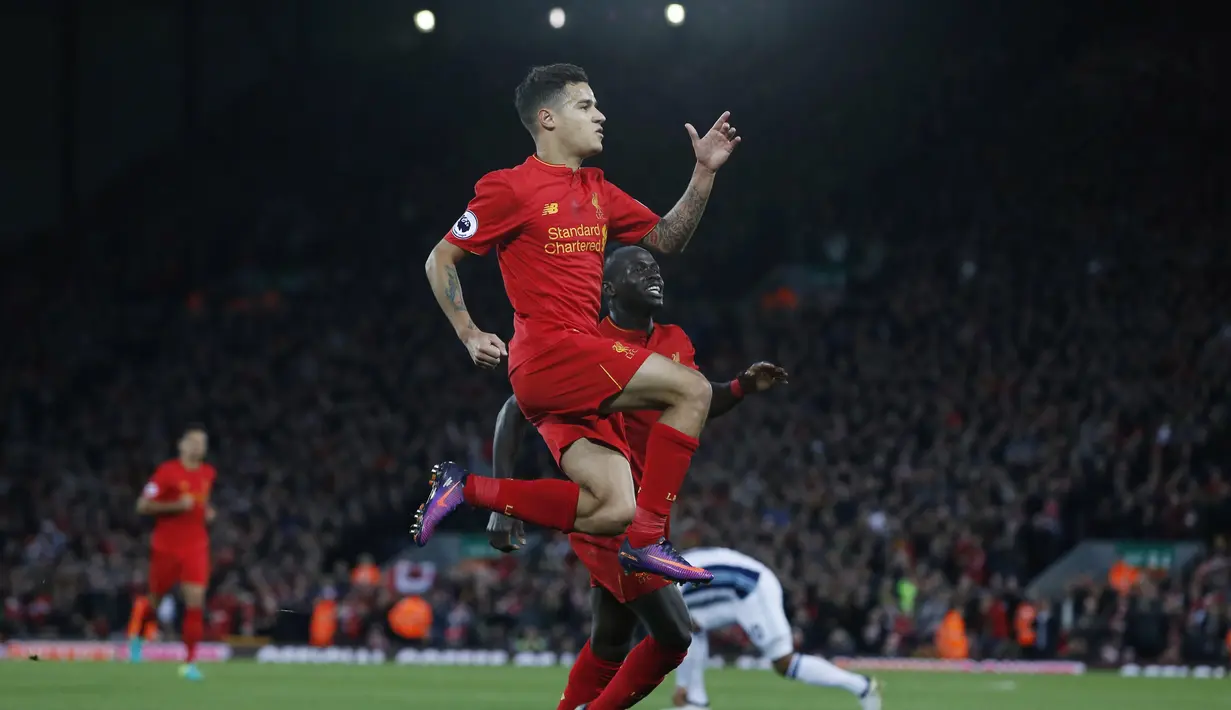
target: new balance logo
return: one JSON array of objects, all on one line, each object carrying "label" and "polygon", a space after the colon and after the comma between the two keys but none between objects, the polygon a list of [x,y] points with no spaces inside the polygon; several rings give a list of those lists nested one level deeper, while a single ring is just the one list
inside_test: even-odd
[{"label": "new balance logo", "polygon": [[558,213],[559,209],[558,203],[553,202],[545,204],[543,208],[542,215],[553,215]]},{"label": "new balance logo", "polygon": [[670,502],[672,502],[676,501],[677,497],[677,495],[672,493],[668,493],[666,496],[666,500]]}]

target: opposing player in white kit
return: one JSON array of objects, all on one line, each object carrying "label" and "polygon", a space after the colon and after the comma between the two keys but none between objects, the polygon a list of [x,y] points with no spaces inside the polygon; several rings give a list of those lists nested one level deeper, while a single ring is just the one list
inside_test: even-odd
[{"label": "opposing player in white kit", "polygon": [[709,656],[707,632],[737,624],[783,677],[812,685],[845,689],[857,698],[863,710],[881,710],[881,697],[878,684],[874,679],[844,670],[822,658],[795,652],[792,629],[784,610],[782,586],[776,576],[762,563],[744,554],[725,548],[696,548],[683,553],[690,562],[711,572],[715,579],[708,585],[682,584],[683,598],[695,625],[693,639],[686,658],[676,671],[677,687],[674,698],[676,706],[690,710],[708,707],[709,702],[704,683],[704,675]]}]

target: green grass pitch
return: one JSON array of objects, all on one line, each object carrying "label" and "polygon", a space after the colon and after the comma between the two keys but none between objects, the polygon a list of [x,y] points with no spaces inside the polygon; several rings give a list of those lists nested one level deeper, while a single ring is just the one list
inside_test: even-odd
[{"label": "green grass pitch", "polygon": [[[407,710],[553,710],[566,678],[562,669],[395,666],[266,665],[238,662],[202,666],[208,678],[199,684],[180,680],[173,664],[31,662],[22,660],[0,662],[0,707],[4,710]],[[1227,680],[1125,679],[1109,674],[1066,677],[884,673],[886,710],[1231,710],[1231,686]],[[858,710],[854,699],[841,691],[809,687],[760,671],[716,670],[707,675],[714,710]],[[639,707],[654,710],[670,707],[671,678]]]}]

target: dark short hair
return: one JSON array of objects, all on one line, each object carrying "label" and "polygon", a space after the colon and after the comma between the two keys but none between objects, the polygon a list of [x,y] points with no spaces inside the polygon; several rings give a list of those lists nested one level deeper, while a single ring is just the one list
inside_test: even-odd
[{"label": "dark short hair", "polygon": [[617,270],[625,267],[626,263],[633,257],[642,252],[647,251],[643,248],[636,245],[625,245],[616,249],[609,254],[605,261],[603,279],[605,281],[610,281],[614,279]]},{"label": "dark short hair", "polygon": [[556,103],[567,86],[578,83],[588,83],[587,73],[580,66],[564,63],[533,67],[515,90],[515,104],[520,120],[527,129],[534,133],[537,125],[537,113],[541,107]]},{"label": "dark short hair", "polygon": [[198,431],[204,434],[209,434],[204,424],[199,422],[189,422],[184,428],[181,437],[186,436],[191,433]]}]

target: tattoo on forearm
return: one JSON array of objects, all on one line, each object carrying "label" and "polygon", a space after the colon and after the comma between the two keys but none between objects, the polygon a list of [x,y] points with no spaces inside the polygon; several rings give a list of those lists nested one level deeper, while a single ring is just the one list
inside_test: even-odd
[{"label": "tattoo on forearm", "polygon": [[708,190],[702,190],[690,184],[685,193],[677,203],[661,220],[645,239],[646,244],[664,253],[670,253],[682,251],[693,235],[705,210],[709,197]]},{"label": "tattoo on forearm", "polygon": [[456,312],[465,312],[467,309],[463,297],[459,278],[455,267],[451,265],[445,267],[447,279],[445,294],[451,304]]}]

